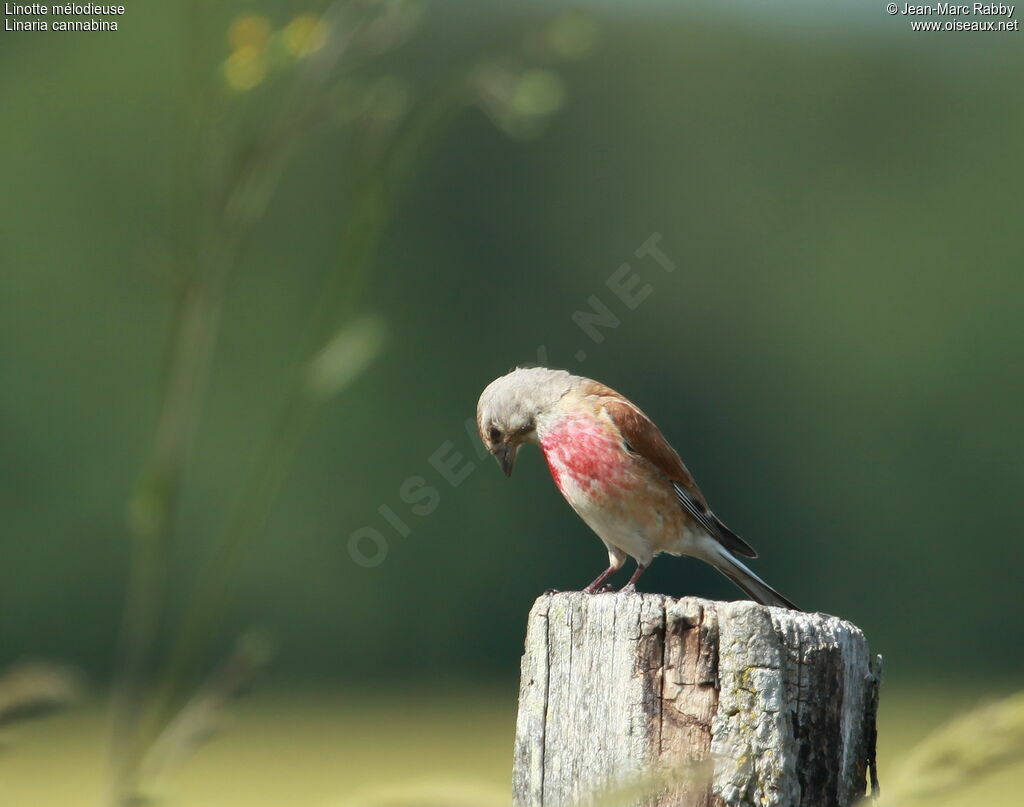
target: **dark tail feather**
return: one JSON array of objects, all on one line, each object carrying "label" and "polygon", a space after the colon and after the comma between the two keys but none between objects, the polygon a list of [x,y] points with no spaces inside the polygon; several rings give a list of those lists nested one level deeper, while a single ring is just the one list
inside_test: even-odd
[{"label": "dark tail feather", "polygon": [[759,555],[754,548],[742,538],[734,532],[715,516],[713,516],[714,522],[719,532],[715,537],[727,548],[732,552],[750,558],[755,558]]},{"label": "dark tail feather", "polygon": [[778,592],[727,551],[722,549],[712,561],[712,565],[727,577],[753,600],[763,605],[776,606],[798,611],[802,610]]}]

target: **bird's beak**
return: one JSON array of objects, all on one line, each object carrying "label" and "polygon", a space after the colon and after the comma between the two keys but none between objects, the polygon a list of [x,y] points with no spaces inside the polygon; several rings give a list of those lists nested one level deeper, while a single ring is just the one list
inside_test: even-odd
[{"label": "bird's beak", "polygon": [[507,477],[511,476],[518,448],[519,447],[507,442],[494,449],[493,454]]}]

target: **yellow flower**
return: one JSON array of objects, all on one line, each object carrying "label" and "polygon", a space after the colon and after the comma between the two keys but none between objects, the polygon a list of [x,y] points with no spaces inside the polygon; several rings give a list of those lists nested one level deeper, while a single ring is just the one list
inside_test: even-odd
[{"label": "yellow flower", "polygon": [[286,50],[295,58],[303,58],[315,52],[324,46],[327,40],[327,25],[315,15],[306,13],[296,17],[287,24],[283,31],[283,39]]},{"label": "yellow flower", "polygon": [[247,47],[252,47],[261,51],[267,47],[272,31],[272,26],[267,17],[257,14],[245,14],[235,18],[229,27],[227,38],[232,51],[237,51]]},{"label": "yellow flower", "polygon": [[267,70],[267,64],[264,49],[253,45],[244,45],[235,49],[224,63],[223,68],[224,77],[229,87],[237,91],[242,92],[252,89],[260,84],[266,76]]}]

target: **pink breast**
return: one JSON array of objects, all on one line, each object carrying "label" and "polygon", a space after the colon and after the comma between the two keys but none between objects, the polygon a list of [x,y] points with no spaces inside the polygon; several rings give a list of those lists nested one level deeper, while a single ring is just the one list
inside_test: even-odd
[{"label": "pink breast", "polygon": [[566,484],[569,479],[583,490],[589,492],[596,486],[603,488],[618,481],[625,459],[618,438],[600,421],[579,415],[565,417],[541,436],[541,446],[554,481],[562,493],[566,495]]}]

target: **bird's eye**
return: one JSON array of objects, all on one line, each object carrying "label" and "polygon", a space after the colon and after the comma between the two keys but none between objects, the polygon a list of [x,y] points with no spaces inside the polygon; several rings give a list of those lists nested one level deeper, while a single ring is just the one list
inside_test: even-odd
[{"label": "bird's eye", "polygon": [[497,428],[492,426],[489,431],[489,437],[492,443],[496,443],[500,441],[502,436],[502,432]]}]

